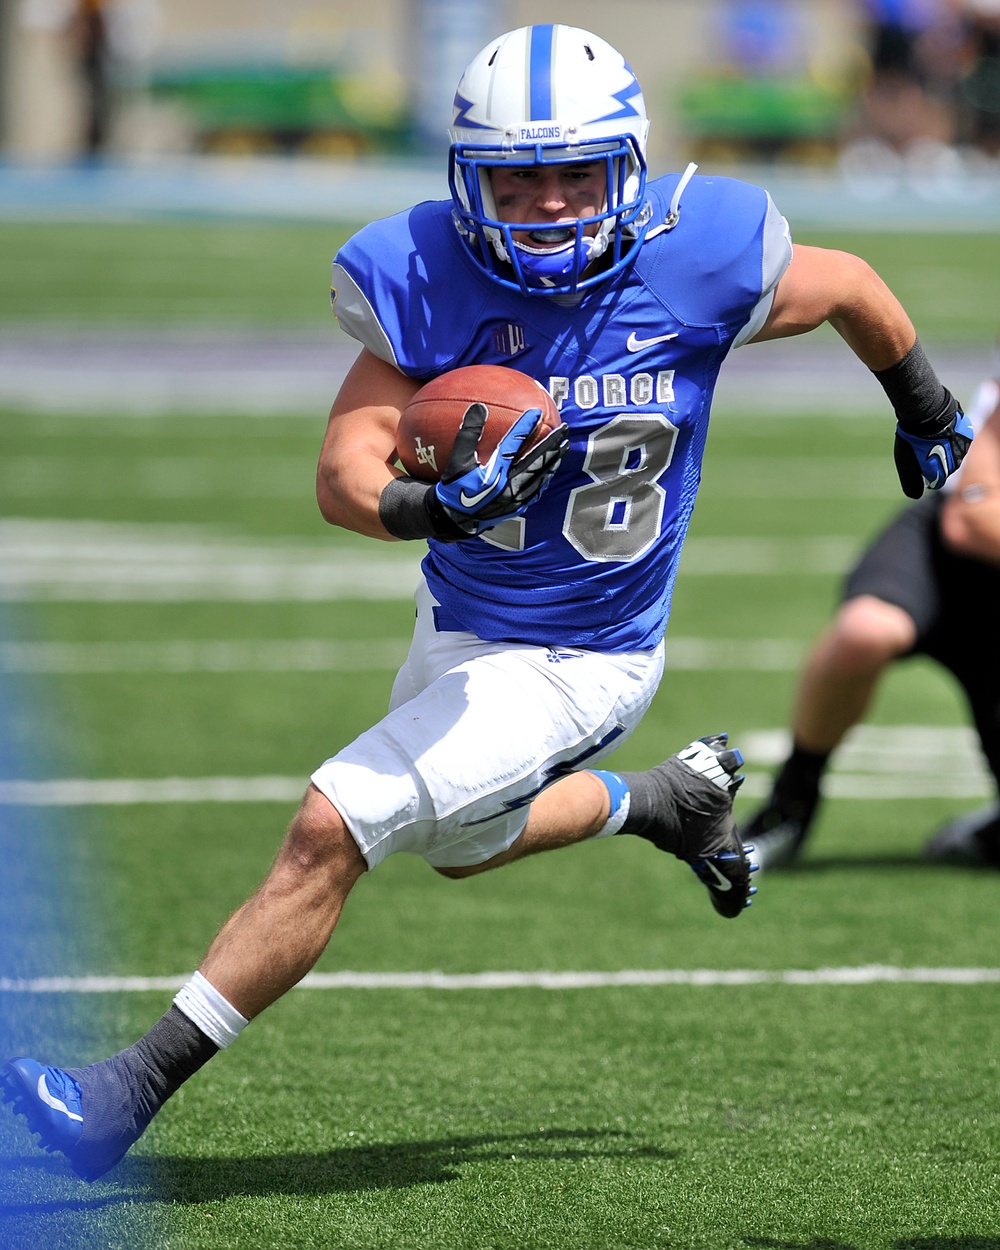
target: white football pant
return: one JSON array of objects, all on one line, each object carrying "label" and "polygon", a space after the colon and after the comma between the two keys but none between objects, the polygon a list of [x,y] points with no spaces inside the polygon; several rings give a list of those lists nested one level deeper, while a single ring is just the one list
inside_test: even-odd
[{"label": "white football pant", "polygon": [[340,812],[371,869],[393,852],[415,852],[437,867],[457,867],[479,864],[506,850],[524,830],[531,798],[562,775],[594,764],[626,741],[647,710],[663,673],[663,648],[625,653],[482,641],[472,633],[435,631],[430,593],[422,582],[416,593],[418,612],[411,649],[395,680],[387,716],[318,768],[310,779]]}]

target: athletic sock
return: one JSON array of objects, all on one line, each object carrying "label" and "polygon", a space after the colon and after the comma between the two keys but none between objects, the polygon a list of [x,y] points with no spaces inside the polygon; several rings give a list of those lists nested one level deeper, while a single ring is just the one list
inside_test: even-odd
[{"label": "athletic sock", "polygon": [[677,793],[665,768],[661,766],[642,772],[628,772],[621,775],[630,795],[629,810],[618,831],[622,834],[634,834],[652,841],[662,850],[677,854],[681,817],[677,801]]},{"label": "athletic sock", "polygon": [[139,1137],[172,1094],[212,1057],[231,1043],[248,1022],[201,974],[196,972],[176,997],[173,1005],[138,1042],[105,1060],[80,1069],[64,1069],[79,1087],[82,1102],[83,1122],[79,1140],[65,1151],[76,1171],[87,1180],[97,1179],[115,1166]]},{"label": "athletic sock", "polygon": [[773,789],[773,806],[796,805],[815,805],[819,797],[820,786],[831,752],[813,752],[805,750],[796,744],[775,778]]},{"label": "athletic sock", "polygon": [[729,846],[732,820],[732,798],[713,782],[690,768],[675,756],[643,772],[626,772],[611,774],[624,787],[628,797],[628,806],[614,831],[620,834],[633,834],[647,839],[660,849],[684,859],[717,853]]},{"label": "athletic sock", "polygon": [[[229,1004],[199,972],[176,995],[173,1006],[135,1044],[87,1070],[89,1086],[93,1089],[92,1079],[109,1086],[120,1084],[133,1095],[123,1112],[135,1117],[132,1126],[141,1132],[171,1095],[212,1057],[231,1043],[248,1021]],[[87,1134],[88,1120],[85,1116],[84,1138]]]},{"label": "athletic sock", "polygon": [[174,998],[174,1005],[221,1049],[229,1047],[249,1021],[197,970]]},{"label": "athletic sock", "polygon": [[82,1165],[81,1174],[93,1179],[114,1165],[143,1132],[170,1095],[220,1049],[174,1005],[138,1042],[105,1060],[83,1069],[65,1069],[79,1083],[83,1098],[83,1123],[81,1136],[70,1156]]},{"label": "athletic sock", "polygon": [[220,1050],[218,1046],[174,1004],[146,1034],[122,1055],[131,1052],[142,1065],[147,1075],[150,1095],[158,1100],[157,1109],[191,1076]]}]

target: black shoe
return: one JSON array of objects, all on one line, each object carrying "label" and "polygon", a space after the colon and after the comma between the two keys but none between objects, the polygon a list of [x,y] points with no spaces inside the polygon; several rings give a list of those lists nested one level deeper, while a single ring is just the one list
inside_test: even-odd
[{"label": "black shoe", "polygon": [[[725,918],[734,918],[750,905],[756,889],[749,879],[759,866],[751,854],[755,847],[743,845],[732,815],[734,796],[745,777],[737,773],[743,762],[741,752],[727,748],[728,735],[721,734],[697,740],[673,757],[690,776],[685,797],[688,817],[683,858],[708,891],[714,909]],[[690,818],[693,811],[704,818],[700,821]]]},{"label": "black shoe", "polygon": [[743,831],[743,837],[753,844],[756,860],[761,868],[768,869],[786,866],[796,859],[808,835],[820,801],[818,791],[812,798],[792,800],[779,798],[774,792],[766,805],[753,816]]},{"label": "black shoe", "polygon": [[743,763],[741,752],[727,748],[727,734],[701,738],[657,766],[645,771],[620,773],[629,790],[629,807],[619,833],[639,836],[689,864],[709,892],[714,908],[728,919],[739,915],[757,889],[750,885],[750,875],[757,867],[736,831],[733,815],[734,794],[744,779],[737,771]]},{"label": "black shoe", "polygon": [[1000,803],[994,803],[982,809],[963,815],[942,828],[924,846],[923,857],[933,862],[970,867],[1000,867]]}]

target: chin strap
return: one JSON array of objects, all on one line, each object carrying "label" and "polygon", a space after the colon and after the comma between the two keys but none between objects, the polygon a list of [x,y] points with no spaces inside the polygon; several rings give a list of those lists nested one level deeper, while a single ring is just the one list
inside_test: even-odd
[{"label": "chin strap", "polygon": [[691,162],[687,166],[677,183],[671,200],[667,216],[663,223],[648,230],[645,237],[648,239],[656,235],[673,229],[678,223],[680,215],[680,202],[683,192],[698,168],[697,163]]}]

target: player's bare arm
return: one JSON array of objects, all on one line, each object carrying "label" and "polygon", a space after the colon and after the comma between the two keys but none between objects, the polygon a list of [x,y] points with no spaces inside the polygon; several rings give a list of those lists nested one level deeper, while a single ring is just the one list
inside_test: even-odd
[{"label": "player's bare arm", "polygon": [[993,412],[978,431],[964,463],[958,488],[946,499],[941,518],[941,530],[946,543],[958,553],[1000,565],[1000,400]]},{"label": "player's bare arm", "polygon": [[[410,478],[397,468],[397,433],[402,412],[421,386],[364,348],[349,372],[332,408],[317,470],[317,498],[322,516],[332,524],[387,541],[433,537],[449,542],[468,538],[508,517],[519,514],[550,480],[569,445],[565,427],[552,428],[515,467],[511,463],[516,447],[525,440],[538,415],[537,409],[516,423],[506,438],[512,451],[501,459],[505,470],[487,499],[479,488],[488,469],[476,458],[476,436],[470,425],[462,454],[457,444],[448,468],[454,471],[436,486]],[[471,511],[451,497],[465,486],[478,500]],[[465,422],[487,414],[482,405],[471,405]]]},{"label": "player's bare arm", "polygon": [[846,252],[809,246],[796,245],[792,260],[777,287],[769,317],[752,342],[789,337],[813,330],[825,322],[830,322],[868,369],[881,370],[896,364],[914,345],[916,332],[906,312],[883,280],[863,259]]},{"label": "player's bare arm", "polygon": [[334,401],[320,455],[317,473],[317,499],[321,513],[329,523],[386,541],[395,541],[379,520],[379,499],[388,482],[401,474],[393,466],[396,456],[396,430],[401,412],[420,384],[363,348]]},{"label": "player's bare arm", "polygon": [[849,253],[813,247],[799,247],[778,284],[769,316],[753,341],[791,336],[811,330],[828,321],[879,381],[898,418],[892,454],[904,495],[918,499],[926,489],[937,490],[959,468],[973,440],[973,429],[958,403],[938,378],[903,307],[867,262]]}]

